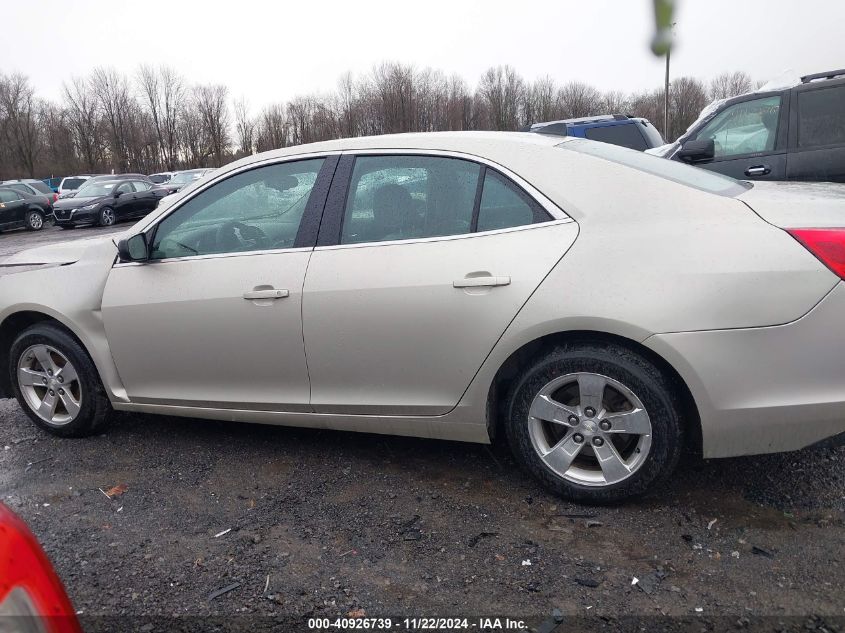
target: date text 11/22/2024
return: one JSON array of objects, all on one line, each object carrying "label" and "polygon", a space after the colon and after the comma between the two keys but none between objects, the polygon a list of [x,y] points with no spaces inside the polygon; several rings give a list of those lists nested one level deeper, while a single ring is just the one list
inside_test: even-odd
[{"label": "date text 11/22/2024", "polygon": [[424,617],[412,618],[393,618],[361,617],[349,618],[309,618],[307,623],[309,630],[329,630],[333,629],[344,630],[387,630],[398,629],[426,631],[467,630],[494,631],[502,630],[521,631],[525,630],[526,624],[523,620],[509,618],[491,617],[481,617],[474,620],[463,618]]}]

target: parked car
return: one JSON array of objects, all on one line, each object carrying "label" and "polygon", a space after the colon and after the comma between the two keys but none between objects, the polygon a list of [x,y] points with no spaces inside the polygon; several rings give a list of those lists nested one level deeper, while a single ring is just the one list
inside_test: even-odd
[{"label": "parked car", "polygon": [[171,194],[180,191],[181,189],[215,170],[206,168],[200,169],[195,169],[175,172],[171,178],[163,185]]},{"label": "parked car", "polygon": [[93,176],[89,174],[85,175],[69,176],[62,179],[58,187],[58,193],[60,198],[71,192],[74,192]]},{"label": "parked car", "polygon": [[145,180],[134,179],[102,180],[92,178],[78,190],[72,198],[60,199],[53,207],[56,225],[65,229],[83,225],[112,226],[115,222],[125,219],[142,217],[157,207],[159,200],[167,194],[165,190],[154,186]]},{"label": "parked car", "polygon": [[646,118],[614,114],[585,117],[538,123],[527,126],[523,131],[562,136],[568,136],[588,139],[622,146],[641,151],[663,145],[664,141],[660,134]]},{"label": "parked car", "polygon": [[54,192],[51,188],[42,181],[34,179],[20,179],[16,180],[11,180],[3,181],[0,186],[12,188],[21,192],[33,195],[41,195],[45,197],[52,203],[58,199],[58,194]]},{"label": "parked car", "polygon": [[842,227],[844,187],[755,185],[606,143],[536,134],[473,132],[395,135],[341,140],[275,150],[233,162],[149,215],[118,239],[89,240],[19,252],[4,263],[44,269],[0,275],[0,396],[15,396],[35,425],[60,437],[97,434],[115,410],[483,442],[504,434],[521,464],[554,492],[579,501],[607,502],[642,493],[669,478],[684,448],[702,451],[707,458],[794,450],[845,432],[845,231]]},{"label": "parked car", "polygon": [[176,172],[159,172],[161,173],[152,174],[147,177],[155,184],[163,184],[169,182],[170,180]]},{"label": "parked car", "polygon": [[0,620],[3,624],[2,630],[11,632],[78,633],[82,631],[72,604],[50,561],[25,523],[6,506],[0,502]]},{"label": "parked car", "polygon": [[677,141],[654,152],[663,157],[685,162],[737,178],[756,180],[789,180],[845,182],[845,69],[803,76],[795,85],[771,90],[764,88],[758,91],[717,102],[708,106],[699,118]]},{"label": "parked car", "polygon": [[49,177],[51,178],[46,178],[41,181],[42,182],[49,187],[52,192],[58,193],[58,189],[60,182],[62,179],[58,177]]},{"label": "parked car", "polygon": [[53,217],[52,207],[43,195],[34,195],[21,192],[13,188],[0,185],[0,231],[24,227],[34,231],[41,230],[47,220]]}]

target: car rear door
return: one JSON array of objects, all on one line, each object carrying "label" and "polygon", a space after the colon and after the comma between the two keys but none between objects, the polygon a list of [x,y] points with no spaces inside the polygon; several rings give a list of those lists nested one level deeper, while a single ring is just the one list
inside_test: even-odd
[{"label": "car rear door", "polygon": [[690,140],[714,139],[715,148],[715,158],[693,163],[697,166],[740,179],[783,180],[786,176],[788,109],[788,98],[778,93],[760,96],[754,95],[736,101],[725,107],[702,127]]},{"label": "car rear door", "polygon": [[158,203],[159,198],[153,193],[151,185],[142,181],[133,181],[132,183],[135,190],[135,198],[134,202],[133,215],[139,216],[143,216],[154,210]]},{"label": "car rear door", "polygon": [[791,99],[789,139],[789,152],[787,160],[787,180],[845,182],[845,81],[806,83],[793,89]]},{"label": "car rear door", "polygon": [[309,383],[302,338],[301,303],[303,281],[313,246],[336,156],[321,156],[244,168],[197,191],[179,203],[149,230],[150,260],[142,263],[116,263],[108,279],[103,296],[102,313],[111,352],[129,397],[139,403],[283,411],[309,410]]},{"label": "car rear door", "polygon": [[517,176],[457,155],[404,152],[396,154],[364,153],[343,156],[334,179],[317,246],[309,264],[303,295],[303,327],[311,384],[311,403],[315,412],[436,415],[446,413],[455,406],[498,339],[537,286],[574,241],[578,226]]}]

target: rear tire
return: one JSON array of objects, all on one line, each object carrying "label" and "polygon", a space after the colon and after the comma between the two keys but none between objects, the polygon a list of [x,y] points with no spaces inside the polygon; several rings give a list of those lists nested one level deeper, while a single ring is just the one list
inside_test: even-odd
[{"label": "rear tire", "polygon": [[38,231],[42,229],[44,225],[44,215],[40,211],[32,210],[27,212],[25,218],[26,224],[26,228],[31,231]]},{"label": "rear tire", "polygon": [[684,442],[680,403],[672,382],[645,357],[623,346],[574,341],[555,348],[529,365],[515,381],[506,400],[505,432],[513,453],[522,466],[552,492],[573,501],[594,504],[614,503],[641,495],[668,477],[676,467]]},{"label": "rear tire", "polygon": [[82,437],[91,435],[107,425],[113,416],[113,411],[94,364],[80,344],[62,328],[49,323],[39,323],[28,328],[15,339],[10,350],[8,371],[15,396],[24,411],[37,426],[54,435],[65,437]]}]

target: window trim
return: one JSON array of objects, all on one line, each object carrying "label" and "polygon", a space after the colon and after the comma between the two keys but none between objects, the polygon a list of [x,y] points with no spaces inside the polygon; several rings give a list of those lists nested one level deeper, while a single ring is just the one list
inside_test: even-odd
[{"label": "window trim", "polygon": [[[507,168],[493,161],[480,156],[447,150],[415,149],[374,149],[344,150],[329,193],[315,250],[402,244],[472,238],[513,231],[530,229],[574,221],[547,197],[525,180]],[[341,244],[343,221],[356,157],[368,156],[410,156],[458,159],[480,165],[480,178],[473,209],[473,224],[470,228],[470,232],[444,236],[434,236],[401,240],[362,242],[351,244]],[[498,173],[521,196],[531,205],[534,211],[540,210],[549,216],[549,221],[479,232],[475,230],[481,197],[479,192],[483,189],[483,177],[488,169]]]},{"label": "window trim", "polygon": [[210,188],[228,179],[255,169],[301,161],[322,159],[323,163],[319,171],[301,219],[293,246],[289,248],[183,256],[147,260],[143,262],[122,262],[116,261],[113,267],[120,267],[130,265],[144,265],[225,257],[259,255],[294,252],[313,249],[324,210],[328,191],[340,156],[339,152],[319,152],[271,158],[246,165],[223,173],[197,188],[175,203],[162,214],[154,217],[148,225],[141,228],[139,232],[144,234],[148,245],[153,244],[160,224],[194,198]]}]

